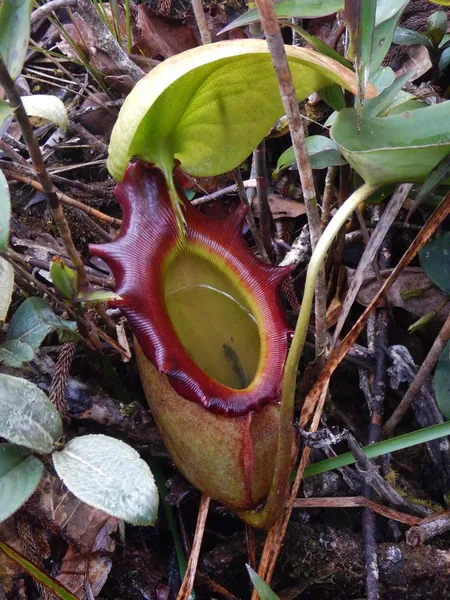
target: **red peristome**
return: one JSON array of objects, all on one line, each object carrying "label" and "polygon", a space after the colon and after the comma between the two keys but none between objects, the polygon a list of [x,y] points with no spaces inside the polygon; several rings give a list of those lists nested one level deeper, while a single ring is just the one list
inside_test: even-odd
[{"label": "red peristome", "polygon": [[[123,226],[115,241],[108,244],[91,246],[91,252],[105,260],[112,269],[116,282],[116,290],[123,300],[114,303],[122,309],[146,357],[153,362],[159,371],[166,374],[176,392],[187,399],[199,403],[214,412],[236,416],[246,414],[267,404],[279,402],[287,347],[287,327],[278,296],[279,284],[291,269],[269,266],[258,259],[247,246],[242,234],[242,224],[246,214],[246,208],[242,206],[228,219],[210,219],[196,210],[186,199],[180,187],[178,191],[185,215],[186,229],[184,237],[180,232],[165,177],[159,169],[138,161],[128,167],[123,182],[117,184],[115,192],[123,211]],[[246,293],[257,306],[261,319],[258,324],[259,334],[267,349],[263,365],[250,385],[243,389],[230,388],[207,375],[190,357],[177,336],[166,309],[163,292],[165,259],[183,247],[183,243],[200,244],[206,253],[217,254],[238,279]]]}]

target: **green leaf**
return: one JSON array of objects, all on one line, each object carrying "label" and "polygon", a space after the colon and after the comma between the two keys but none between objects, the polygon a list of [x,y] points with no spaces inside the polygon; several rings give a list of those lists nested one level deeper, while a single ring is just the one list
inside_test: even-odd
[{"label": "green leaf", "polygon": [[11,559],[36,580],[40,582],[51,591],[59,598],[63,600],[77,600],[79,599],[75,596],[55,579],[43,571],[10,546],[4,542],[0,540],[0,549]]},{"label": "green leaf", "polygon": [[336,111],[342,110],[346,105],[345,97],[341,87],[337,83],[332,85],[324,88],[319,92],[320,97],[332,108]]},{"label": "green leaf", "polygon": [[401,114],[380,118],[364,115],[359,133],[357,126],[357,115],[355,109],[344,109],[338,114],[331,131],[331,137],[338,145],[345,159],[356,170],[366,183],[373,186],[390,183],[399,183],[403,182],[422,183],[435,166],[450,153],[450,101],[440,103],[440,104]]},{"label": "green leaf", "polygon": [[82,302],[97,303],[115,301],[121,300],[120,296],[110,290],[106,290],[90,288],[81,288],[77,296],[73,300],[76,302]]},{"label": "green leaf", "polygon": [[7,519],[21,507],[30,497],[36,489],[42,476],[44,468],[43,464],[38,458],[31,456],[29,451],[24,448],[8,443],[2,443],[0,447],[0,523]]},{"label": "green leaf", "polygon": [[4,251],[8,247],[9,236],[10,220],[11,210],[9,190],[8,184],[2,171],[0,171],[0,251]]},{"label": "green leaf", "polygon": [[13,113],[13,109],[11,107],[6,101],[2,100],[0,100],[0,127],[7,117]]},{"label": "green leaf", "polygon": [[34,353],[32,347],[25,343],[15,340],[10,340],[0,344],[0,363],[4,363],[6,366],[13,367],[21,367],[23,363],[31,361],[33,359]]},{"label": "green leaf", "polygon": [[32,0],[3,0],[0,9],[0,52],[12,78],[16,79],[20,73],[25,59],[30,31],[30,16],[33,4]]},{"label": "green leaf", "polygon": [[401,27],[397,27],[395,31],[393,39],[393,43],[399,45],[424,45],[427,49],[432,50],[433,46],[429,38],[423,33]]},{"label": "green leaf", "polygon": [[387,53],[392,43],[396,27],[405,8],[410,0],[378,0],[377,4],[376,19],[376,27],[375,27],[370,68],[370,74],[373,75],[380,68]]},{"label": "green leaf", "polygon": [[[306,145],[310,159],[312,169],[322,169],[331,166],[339,166],[347,163],[342,156],[336,144],[327,137],[317,135],[306,138]],[[279,157],[274,174],[275,174],[297,163],[294,154],[292,145]]]},{"label": "green leaf", "polygon": [[53,257],[52,263],[50,269],[50,275],[54,286],[61,296],[67,300],[71,300],[77,296],[79,288],[77,272],[73,269],[69,268],[64,261],[64,260],[59,257]]},{"label": "green leaf", "polygon": [[296,32],[309,44],[317,51],[337,61],[347,68],[352,69],[352,63],[341,55],[333,48],[324,42],[319,38],[310,34],[300,26],[296,25],[289,21],[282,20],[279,24],[292,28]]},{"label": "green leaf", "polygon": [[430,311],[422,316],[412,324],[408,327],[408,333],[412,334],[416,332],[416,331],[429,324],[436,316],[436,311]]},{"label": "green leaf", "polygon": [[357,103],[359,114],[364,100],[366,86],[369,79],[373,45],[377,4],[377,0],[345,0],[345,22],[350,35],[350,43],[348,53],[349,57],[353,60],[358,79],[359,102]]},{"label": "green leaf", "polygon": [[63,132],[67,129],[68,123],[68,114],[64,104],[60,99],[55,96],[49,95],[33,95],[22,97],[22,101],[28,116],[37,117],[50,121],[58,126]]},{"label": "green leaf", "polygon": [[14,314],[11,320],[7,335],[7,340],[17,340],[29,344],[33,349],[37,349],[48,334],[56,329],[59,335],[69,335],[72,340],[76,331],[76,323],[59,318],[48,304],[42,299],[38,297],[33,297],[24,301]]},{"label": "green leaf", "polygon": [[370,82],[377,88],[378,94],[376,95],[380,95],[382,91],[392,84],[396,78],[394,71],[389,67],[380,67],[376,72],[372,74],[370,78]]},{"label": "green leaf", "polygon": [[[287,18],[296,17],[308,19],[328,16],[344,9],[344,0],[286,0],[274,3],[275,12],[278,18]],[[241,16],[221,30],[218,35],[239,27],[243,27],[255,22],[259,21],[259,14],[257,9],[253,9]]]},{"label": "green leaf", "polygon": [[431,172],[418,191],[413,203],[407,214],[406,222],[408,221],[417,208],[418,208],[428,195],[434,192],[443,181],[449,179],[450,175],[450,154],[442,160]]},{"label": "green leaf", "polygon": [[248,565],[246,565],[247,570],[254,586],[261,600],[280,600],[278,596],[274,593],[264,580]]},{"label": "green leaf", "polygon": [[[225,172],[239,165],[266,135],[271,127],[284,113],[275,74],[266,42],[252,39],[227,41],[195,48],[168,59],[154,69],[137,84],[125,101],[113,131],[109,150],[108,167],[112,176],[121,181],[131,156],[138,155],[143,161],[156,163],[171,177],[174,158],[179,160],[184,171],[195,176],[210,176]],[[336,83],[356,93],[356,81],[353,73],[334,60],[310,50],[286,46],[287,53],[297,97],[302,100],[313,92]],[[374,96],[375,91],[370,86],[369,93]]]},{"label": "green leaf", "polygon": [[157,517],[158,507],[158,493],[152,474],[148,466],[130,446],[116,439],[102,435],[88,435],[72,439],[62,451],[53,453],[53,460],[56,471],[71,492],[83,501],[116,517],[137,525],[153,525]]},{"label": "green leaf", "polygon": [[0,436],[11,442],[34,450],[41,453],[48,454],[52,452],[55,442],[62,436],[62,422],[60,416],[43,391],[34,384],[24,379],[0,374]]},{"label": "green leaf", "polygon": [[438,361],[436,366],[434,386],[435,390],[436,398],[440,410],[446,419],[450,419],[450,340],[446,345]]},{"label": "green leaf", "polygon": [[440,72],[444,72],[446,70],[450,63],[450,47],[446,47],[443,51],[439,60],[438,67]]},{"label": "green leaf", "polygon": [[7,261],[0,257],[0,324],[5,321],[11,300],[14,281],[14,272],[12,266]]},{"label": "green leaf", "polygon": [[430,241],[419,251],[419,257],[421,265],[426,274],[432,282],[448,294],[450,294],[450,232],[445,232],[438,238]]},{"label": "green leaf", "polygon": [[392,103],[395,97],[408,80],[409,76],[409,72],[393,81],[390,85],[385,88],[380,94],[366,102],[364,108],[364,112],[366,116],[376,116],[383,111]]},{"label": "green leaf", "polygon": [[437,48],[441,42],[446,34],[447,24],[447,14],[443,11],[436,11],[429,16],[427,23],[427,36],[431,39],[432,43]]}]

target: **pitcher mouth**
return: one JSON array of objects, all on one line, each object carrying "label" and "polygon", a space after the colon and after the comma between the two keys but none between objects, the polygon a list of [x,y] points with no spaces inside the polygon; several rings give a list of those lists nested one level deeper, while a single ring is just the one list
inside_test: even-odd
[{"label": "pitcher mouth", "polygon": [[247,210],[242,205],[227,219],[211,219],[200,213],[188,202],[180,186],[176,189],[183,206],[186,225],[184,233],[180,231],[164,175],[158,168],[138,161],[128,167],[124,180],[116,186],[115,192],[123,210],[123,227],[115,242],[91,246],[91,253],[104,258],[115,275],[117,292],[123,298],[114,304],[122,309],[145,355],[161,373],[165,373],[178,394],[217,413],[239,416],[279,400],[287,346],[287,327],[278,296],[280,283],[291,269],[266,265],[251,252],[242,235],[242,225]]}]

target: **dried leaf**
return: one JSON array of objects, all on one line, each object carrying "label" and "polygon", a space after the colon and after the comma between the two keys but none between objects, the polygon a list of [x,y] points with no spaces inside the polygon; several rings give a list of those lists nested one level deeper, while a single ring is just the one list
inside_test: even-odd
[{"label": "dried leaf", "polygon": [[[446,294],[433,285],[422,269],[418,267],[411,267],[404,270],[390,289],[387,295],[389,301],[392,306],[402,308],[414,315],[420,316],[438,309],[448,297]],[[380,285],[372,272],[368,274],[357,296],[357,301],[364,306],[368,306],[373,298],[380,288]],[[443,322],[450,312],[450,305],[448,304],[437,314],[436,319]],[[402,298],[401,294],[410,290],[425,290],[419,297]],[[383,284],[391,272],[391,270],[382,271],[382,276]],[[385,305],[381,301],[380,306]]]},{"label": "dried leaf", "polygon": [[[268,199],[272,215],[274,219],[289,218],[295,218],[304,214],[305,214],[305,207],[304,203],[289,199],[277,194],[269,194]],[[258,208],[257,197],[253,201],[253,210],[258,217]]]},{"label": "dried leaf", "polygon": [[135,30],[135,34],[136,42],[132,48],[132,53],[141,54],[148,57],[162,57],[167,58],[189,49],[196,47],[198,43],[193,32],[188,26],[175,21],[168,20],[161,17],[152,12],[147,6],[142,4],[138,6],[137,19]]}]

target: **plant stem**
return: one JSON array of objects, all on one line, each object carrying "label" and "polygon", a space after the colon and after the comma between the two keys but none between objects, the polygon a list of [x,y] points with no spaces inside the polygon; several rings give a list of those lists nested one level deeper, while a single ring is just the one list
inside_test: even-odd
[{"label": "plant stem", "polygon": [[52,0],[44,5],[40,6],[32,13],[30,21],[32,25],[41,19],[42,19],[48,15],[52,12],[62,8],[75,7],[77,3],[77,0]]},{"label": "plant stem", "polygon": [[14,109],[15,115],[18,122],[31,159],[38,178],[42,186],[43,191],[46,195],[56,224],[67,253],[78,275],[80,285],[87,285],[88,282],[84,266],[80,256],[74,245],[69,226],[64,214],[62,207],[44,163],[38,142],[36,138],[31,124],[13,80],[10,75],[1,55],[0,56],[0,82],[11,105]]},{"label": "plant stem", "polygon": [[131,29],[130,0],[125,0],[125,10],[126,28],[127,44],[127,48],[128,54],[131,54],[132,44]]},{"label": "plant stem", "polygon": [[98,41],[99,47],[109,55],[122,72],[128,74],[136,82],[146,74],[134,63],[131,60],[123,50],[111,33],[106,25],[100,17],[92,4],[91,0],[78,0],[76,7],[77,10],[95,34]]},{"label": "plant stem", "polygon": [[204,12],[202,2],[201,0],[192,0],[192,5],[197,24],[201,37],[203,45],[210,44],[212,40],[211,39],[211,32],[209,31]]},{"label": "plant stem", "polygon": [[271,232],[272,220],[272,216],[268,200],[267,187],[266,151],[265,139],[257,147],[253,154],[253,160],[255,165],[256,185],[260,228],[262,241],[269,259],[273,262],[273,256]]},{"label": "plant stem", "polygon": [[304,293],[294,335],[286,362],[280,410],[279,439],[274,471],[274,479],[264,509],[259,512],[247,512],[242,515],[246,522],[258,527],[268,527],[273,525],[279,514],[284,502],[287,490],[287,473],[290,467],[290,462],[293,439],[293,424],[295,395],[298,366],[305,341],[312,308],[316,280],[324,261],[325,256],[338,232],[359,204],[367,200],[376,189],[366,184],[353,193],[350,197],[339,209],[323,233],[312,255],[307,272]]},{"label": "plant stem", "polygon": [[242,203],[248,208],[248,212],[246,216],[247,223],[249,227],[261,258],[265,262],[270,264],[271,262],[267,254],[253,215],[251,207],[246,194],[241,172],[240,167],[238,167],[232,170],[235,180],[238,194]]},{"label": "plant stem", "polygon": [[[256,3],[276,74],[281,97],[288,122],[296,161],[300,177],[310,232],[312,251],[316,248],[321,232],[320,216],[318,212],[314,178],[307,149],[302,117],[300,111],[291,74],[284,47],[284,43],[272,0],[256,0]],[[323,275],[320,274],[317,281],[317,295],[315,311],[316,323],[316,357],[324,357],[326,349],[325,341],[326,321],[326,288]]]}]

